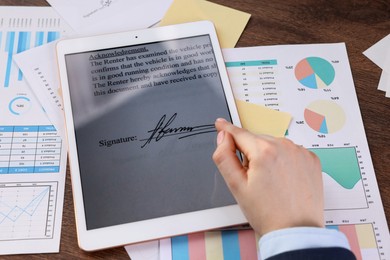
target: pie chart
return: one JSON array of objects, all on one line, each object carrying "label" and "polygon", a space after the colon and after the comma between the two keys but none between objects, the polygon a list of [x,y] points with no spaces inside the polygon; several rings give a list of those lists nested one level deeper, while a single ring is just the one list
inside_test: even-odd
[{"label": "pie chart", "polygon": [[306,122],[309,127],[318,132],[324,134],[328,134],[336,132],[342,128],[345,124],[346,118],[344,111],[339,105],[334,102],[325,100],[318,100],[311,103],[305,108],[304,113],[304,118]]},{"label": "pie chart", "polygon": [[335,77],[335,71],[331,63],[324,59],[317,57],[307,57],[299,62],[295,67],[295,77],[300,83],[306,87],[313,89],[320,89],[328,87],[333,81]]}]

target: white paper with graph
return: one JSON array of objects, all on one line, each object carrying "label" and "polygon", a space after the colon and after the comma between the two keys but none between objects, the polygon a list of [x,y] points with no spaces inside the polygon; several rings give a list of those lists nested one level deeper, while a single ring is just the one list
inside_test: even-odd
[{"label": "white paper with graph", "polygon": [[319,156],[322,164],[325,195],[325,223],[328,228],[338,229],[346,234],[355,255],[360,259],[390,259],[390,243],[389,232],[364,129],[346,50],[344,42],[336,44],[288,45],[228,49],[224,50],[225,61],[235,98],[243,101],[264,105],[270,108],[291,113],[293,119],[286,137],[311,150]]},{"label": "white paper with graph", "polygon": [[66,144],[29,87],[22,72],[13,61],[14,55],[35,47],[54,41],[66,33],[65,25],[52,8],[32,7],[0,7],[0,14],[0,255],[8,254],[29,253],[58,252],[59,248],[66,169]]}]

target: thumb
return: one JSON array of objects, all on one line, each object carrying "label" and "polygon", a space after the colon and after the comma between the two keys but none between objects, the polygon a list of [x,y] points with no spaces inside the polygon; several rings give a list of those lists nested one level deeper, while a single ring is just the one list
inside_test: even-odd
[{"label": "thumb", "polygon": [[237,155],[237,149],[233,137],[227,132],[222,130],[218,133],[217,140],[217,147],[213,155],[213,159],[220,172],[232,193],[233,193],[234,197],[240,188],[244,183],[246,179],[246,169],[242,165]]}]

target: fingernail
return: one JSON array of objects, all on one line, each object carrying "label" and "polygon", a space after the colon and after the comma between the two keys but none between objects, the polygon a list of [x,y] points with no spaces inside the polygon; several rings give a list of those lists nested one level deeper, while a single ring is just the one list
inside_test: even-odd
[{"label": "fingernail", "polygon": [[222,118],[217,118],[216,121],[219,122],[226,122],[226,119]]},{"label": "fingernail", "polygon": [[224,138],[224,131],[220,131],[217,136],[217,145],[220,145],[222,142]]}]

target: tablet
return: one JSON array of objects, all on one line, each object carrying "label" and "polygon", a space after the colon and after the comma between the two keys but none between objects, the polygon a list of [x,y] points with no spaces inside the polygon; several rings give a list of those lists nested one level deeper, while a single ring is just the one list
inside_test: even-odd
[{"label": "tablet", "polygon": [[212,155],[216,147],[216,131],[214,125],[216,118],[222,117],[240,126],[239,119],[214,27],[210,21],[192,23],[88,37],[62,40],[57,45],[58,64],[63,95],[69,151],[69,157],[79,245],[82,249],[89,251],[246,223],[245,219],[212,160]]}]

